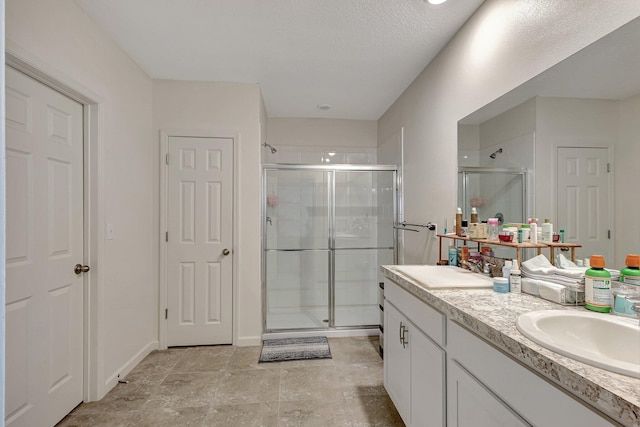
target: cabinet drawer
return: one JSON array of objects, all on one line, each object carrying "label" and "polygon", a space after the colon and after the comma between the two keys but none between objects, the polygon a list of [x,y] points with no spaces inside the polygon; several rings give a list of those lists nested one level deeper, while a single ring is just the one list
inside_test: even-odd
[{"label": "cabinet drawer", "polygon": [[445,325],[446,317],[423,301],[412,295],[395,283],[385,278],[384,294],[386,299],[392,303],[423,332],[436,343],[442,347],[445,345]]}]

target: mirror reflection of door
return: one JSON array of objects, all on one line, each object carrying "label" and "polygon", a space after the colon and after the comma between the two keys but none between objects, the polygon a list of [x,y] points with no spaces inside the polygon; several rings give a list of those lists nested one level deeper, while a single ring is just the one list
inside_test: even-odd
[{"label": "mirror reflection of door", "polygon": [[607,261],[612,262],[613,253],[611,248],[609,211],[610,207],[608,160],[608,148],[580,148],[558,147],[557,176],[557,213],[558,223],[564,225],[566,242],[581,244],[580,254],[586,257],[596,254],[603,255]]}]

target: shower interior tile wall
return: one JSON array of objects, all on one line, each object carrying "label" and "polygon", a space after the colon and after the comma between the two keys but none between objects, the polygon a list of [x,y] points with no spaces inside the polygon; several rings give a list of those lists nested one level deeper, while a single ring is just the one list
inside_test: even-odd
[{"label": "shower interior tile wall", "polygon": [[371,165],[376,164],[377,158],[377,148],[358,148],[352,147],[348,148],[338,147],[312,147],[290,146],[280,146],[276,144],[277,152],[273,153],[266,149],[262,150],[262,159],[263,163],[280,163],[303,164],[312,164],[316,165],[325,164],[367,164]]}]

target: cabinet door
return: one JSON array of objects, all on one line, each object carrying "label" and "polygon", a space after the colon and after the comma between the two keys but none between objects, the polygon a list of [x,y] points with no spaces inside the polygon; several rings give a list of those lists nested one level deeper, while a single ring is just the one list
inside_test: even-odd
[{"label": "cabinet door", "polygon": [[414,325],[410,323],[409,344],[411,355],[411,426],[445,426],[445,370],[446,356],[444,351],[433,342]]},{"label": "cabinet door", "polygon": [[447,371],[448,385],[448,426],[462,427],[466,426],[489,427],[503,426],[507,427],[530,426],[484,386],[453,360],[450,360]]},{"label": "cabinet door", "polygon": [[384,306],[384,329],[385,333],[384,348],[384,385],[389,395],[406,425],[410,425],[411,380],[410,363],[410,349],[407,344],[403,344],[402,335],[403,331],[402,328],[408,328],[408,322],[400,312],[387,300]]}]

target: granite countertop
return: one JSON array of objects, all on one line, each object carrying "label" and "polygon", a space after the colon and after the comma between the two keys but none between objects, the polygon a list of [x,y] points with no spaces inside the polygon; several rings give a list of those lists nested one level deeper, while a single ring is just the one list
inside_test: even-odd
[{"label": "granite countertop", "polygon": [[520,314],[540,310],[561,309],[587,311],[582,307],[564,306],[526,294],[508,293],[498,293],[490,289],[428,289],[418,281],[393,269],[393,266],[382,266],[381,270],[387,278],[393,281],[417,297],[443,313],[450,319],[457,322],[549,380],[586,403],[626,426],[640,426],[640,379],[615,373],[594,367],[564,356],[542,347],[524,336],[516,329],[516,320]]}]

